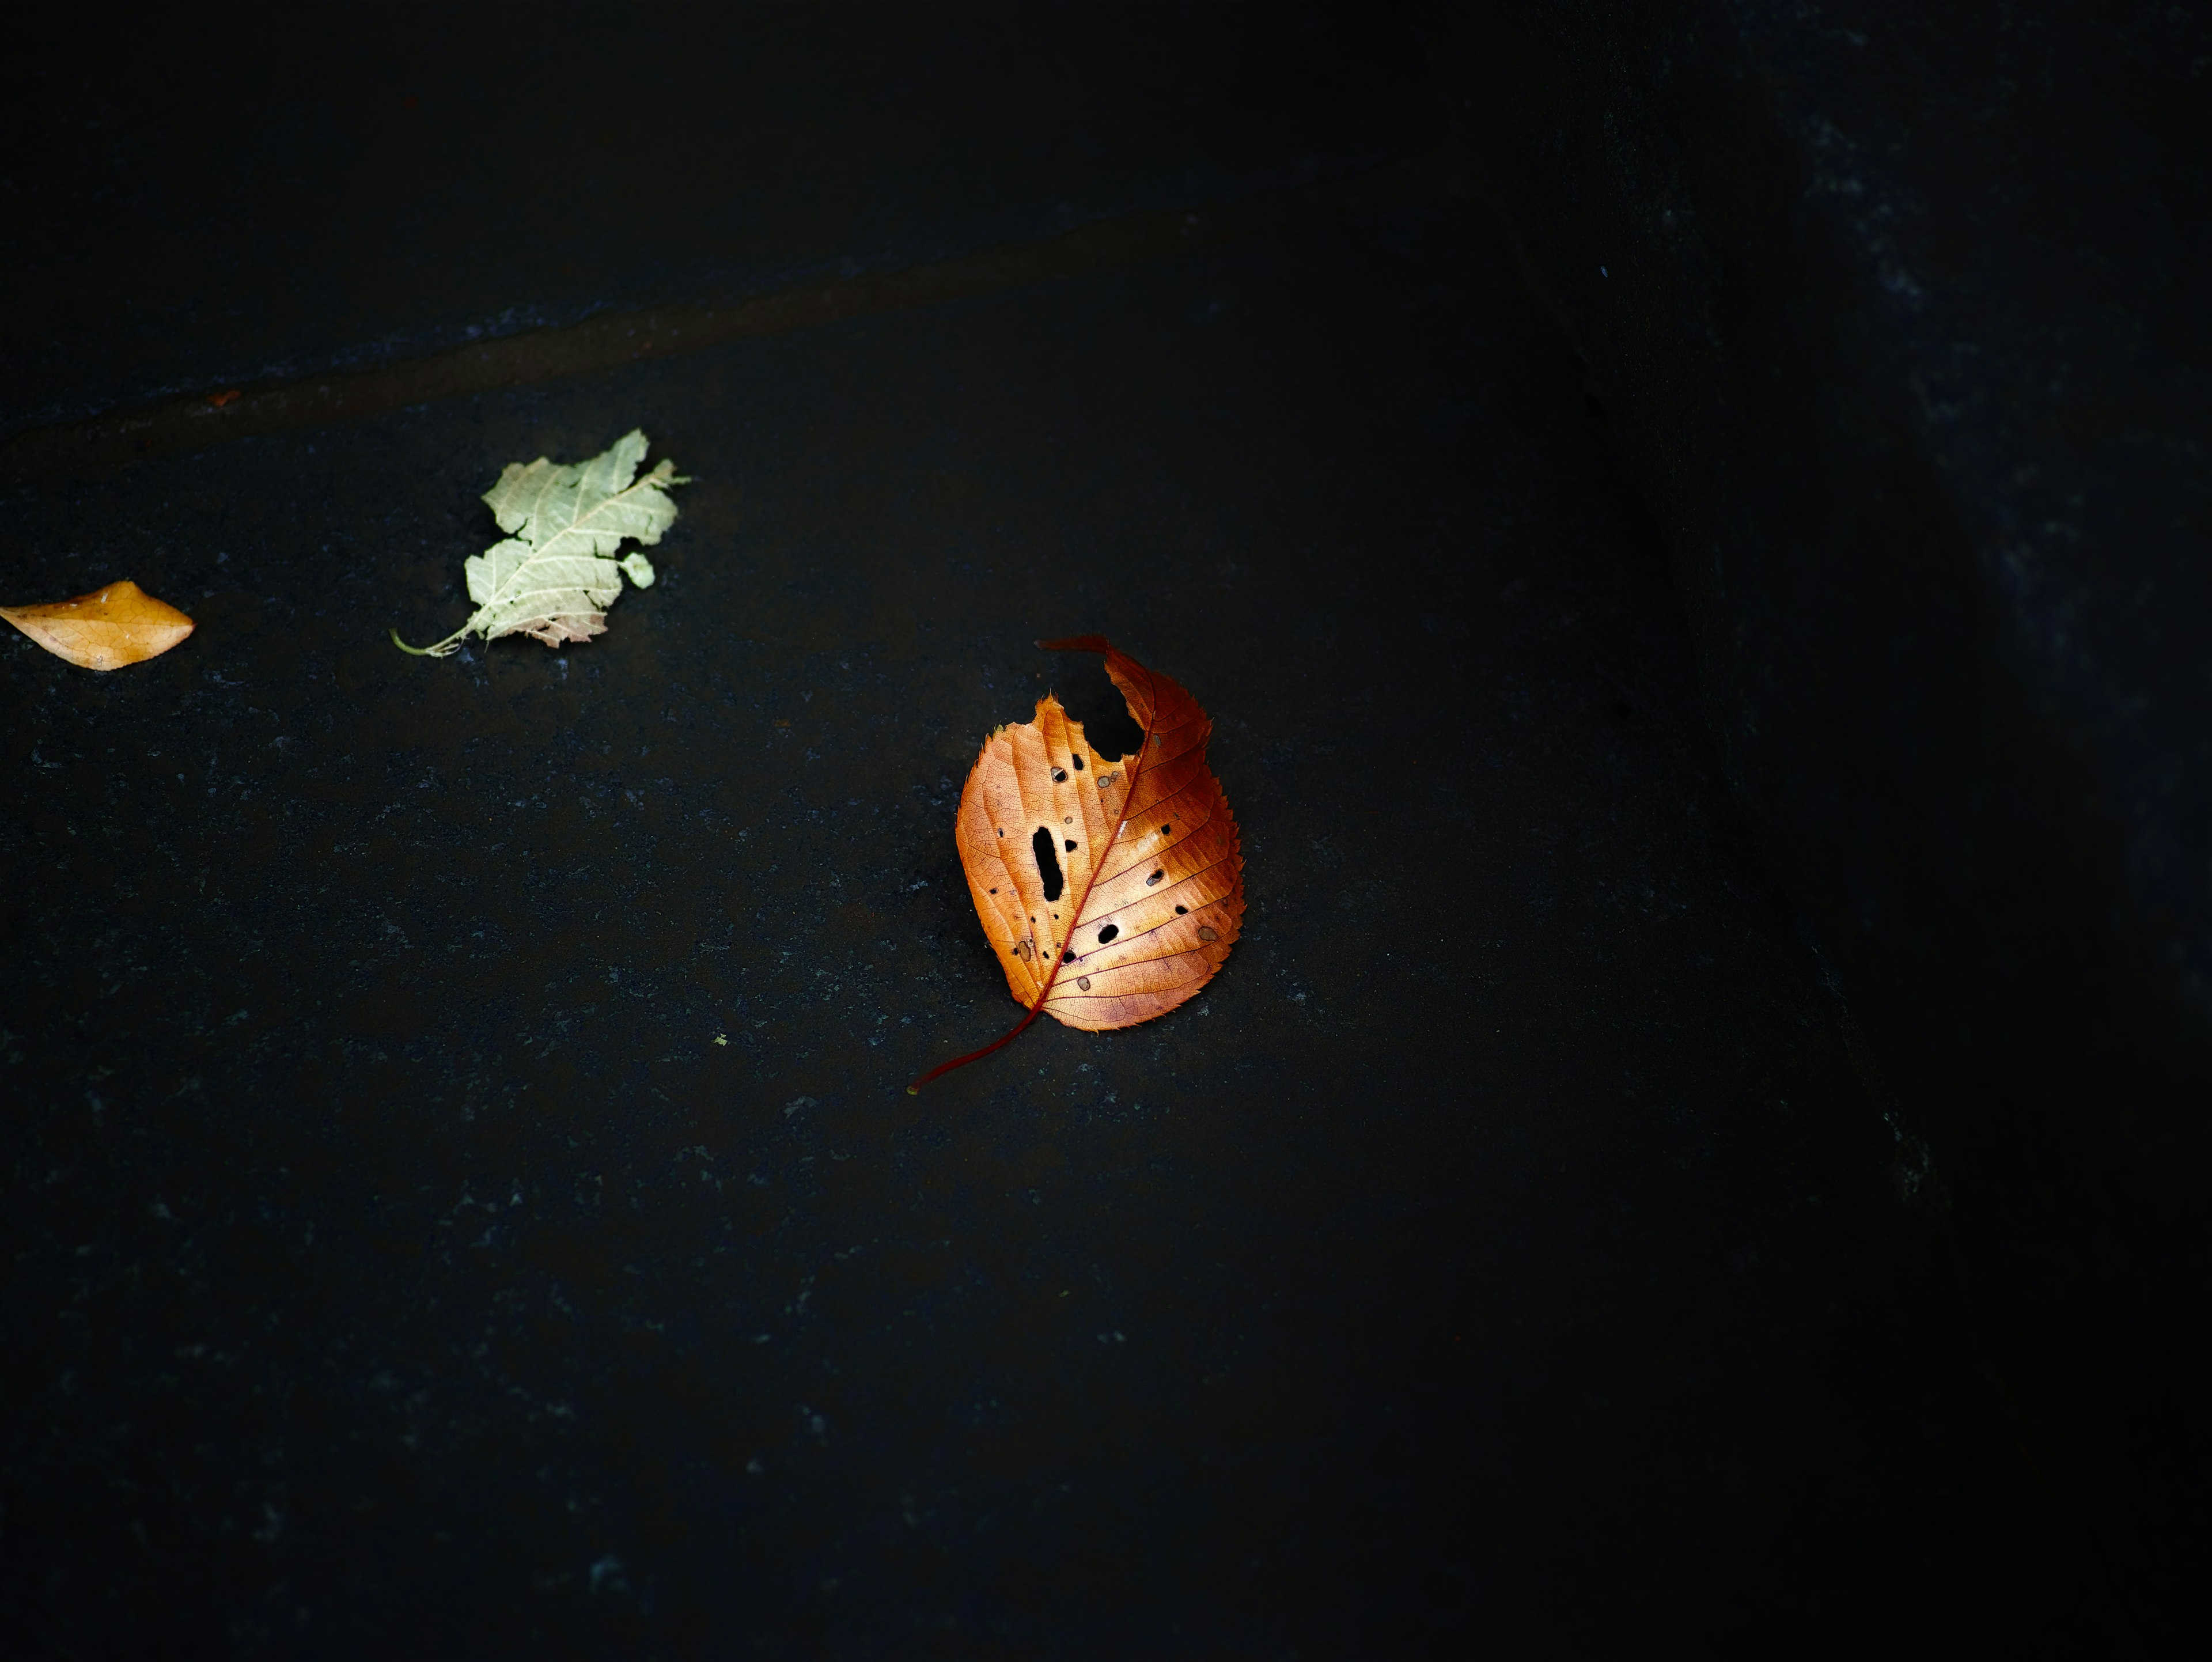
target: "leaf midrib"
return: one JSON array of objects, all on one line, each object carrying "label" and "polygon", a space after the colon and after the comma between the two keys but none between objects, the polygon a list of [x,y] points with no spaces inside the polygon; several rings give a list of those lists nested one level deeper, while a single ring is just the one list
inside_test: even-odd
[{"label": "leaf midrib", "polygon": [[[617,493],[604,497],[587,512],[579,514],[544,544],[529,543],[530,552],[483,606],[483,609],[514,601],[526,594],[553,594],[565,592],[574,585],[563,585],[552,589],[526,590],[517,587],[536,562],[560,556],[562,540],[578,535],[580,527],[587,528],[597,514],[660,478],[658,467]],[[543,490],[532,503],[529,524],[533,522],[544,493]],[[591,558],[609,558],[591,552],[587,545],[584,551]]]},{"label": "leaf midrib", "polygon": [[[1137,753],[1137,767],[1129,773],[1112,832],[1091,864],[1091,873],[1083,893],[1073,909],[1066,935],[1054,952],[1052,967],[1024,1024],[1045,1007],[1067,962],[1076,931],[1085,925],[1086,910],[1107,862],[1130,823],[1129,805],[1134,801],[1139,781],[1150,768],[1149,750],[1160,709],[1156,689],[1152,689],[1152,713],[1145,728]],[[1126,767],[1127,758],[1120,758]]]}]

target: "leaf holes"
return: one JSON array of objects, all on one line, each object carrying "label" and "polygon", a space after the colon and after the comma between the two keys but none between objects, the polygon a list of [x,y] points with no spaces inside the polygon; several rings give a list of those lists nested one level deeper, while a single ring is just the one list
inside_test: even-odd
[{"label": "leaf holes", "polygon": [[1188,907],[1178,904],[1175,909],[1176,915],[1181,916],[1187,914]]},{"label": "leaf holes", "polygon": [[996,887],[990,889],[989,893],[995,896],[999,892]]},{"label": "leaf holes", "polygon": [[1075,839],[1070,838],[1065,840],[1065,848],[1066,851],[1072,853],[1075,851],[1078,845]]},{"label": "leaf holes", "polygon": [[1146,880],[1146,886],[1156,886],[1163,880],[1164,874],[1163,869],[1157,869],[1149,875]]},{"label": "leaf holes", "polygon": [[1078,770],[1083,770],[1085,767],[1084,759],[1079,756],[1072,756],[1071,760],[1072,766]]},{"label": "leaf holes", "polygon": [[1163,824],[1159,829],[1159,834],[1164,837],[1172,835],[1172,828],[1171,824]]},{"label": "leaf holes", "polygon": [[1117,924],[1108,923],[1100,929],[1097,939],[1100,945],[1108,944],[1116,938],[1120,931]]},{"label": "leaf holes", "polygon": [[1040,825],[1032,839],[1033,851],[1046,901],[1049,903],[1059,899],[1064,887],[1064,879],[1050,831]]},{"label": "leaf holes", "polygon": [[1065,782],[1068,776],[1066,770],[1055,767],[1051,770],[1051,776],[1054,783]]},{"label": "leaf holes", "polygon": [[1074,962],[1076,956],[1071,949],[1063,951],[1061,963],[1066,964]]}]

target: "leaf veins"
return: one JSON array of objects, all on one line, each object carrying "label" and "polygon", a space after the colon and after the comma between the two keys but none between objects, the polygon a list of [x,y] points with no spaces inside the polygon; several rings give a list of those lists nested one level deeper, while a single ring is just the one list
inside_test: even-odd
[{"label": "leaf veins", "polygon": [[409,646],[392,631],[393,643],[416,655],[448,656],[472,633],[487,640],[525,633],[554,648],[605,632],[605,612],[620,594],[624,574],[640,588],[655,581],[654,568],[641,552],[613,558],[625,539],[655,545],[678,514],[665,488],[686,482],[665,459],[641,479],[635,477],[649,444],[642,431],[633,430],[601,454],[578,465],[554,465],[543,456],[530,465],[510,464],[483,498],[508,538],[465,562],[468,592],[477,609],[454,634],[425,649]]},{"label": "leaf veins", "polygon": [[999,728],[985,742],[963,791],[955,834],[975,904],[1016,1000],[1027,1012],[1019,1026],[991,1046],[944,1064],[917,1080],[909,1090],[1010,1043],[1042,1010],[1068,1026],[1098,1032],[1132,1026],[1177,1008],[1212,977],[1239,934],[1243,906],[1241,849],[1235,820],[1204,756],[1212,723],[1188,692],[1093,636],[1039,643],[1048,649],[1099,652],[1144,736],[1133,756],[1103,758],[1052,695],[1039,702],[1032,722]]}]

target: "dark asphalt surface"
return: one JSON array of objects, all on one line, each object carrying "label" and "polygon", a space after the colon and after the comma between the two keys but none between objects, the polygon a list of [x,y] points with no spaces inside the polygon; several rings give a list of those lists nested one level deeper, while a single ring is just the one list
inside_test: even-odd
[{"label": "dark asphalt surface", "polygon": [[606,311],[775,289],[810,274],[891,269],[1129,212],[1303,183],[1419,145],[1420,53],[1392,9],[1213,3],[1115,15],[1067,6],[697,7],[545,0],[526,15],[506,7],[331,6],[305,11],[75,8],[20,24],[0,100],[0,199],[12,302],[0,312],[0,434],[160,394],[361,367]]},{"label": "dark asphalt surface", "polygon": [[[365,1653],[441,1632],[457,1653],[549,1641],[611,1656],[760,1643],[765,1653],[1326,1655],[1486,1631],[1778,1637],[1951,1614],[2000,1589],[2023,1480],[1945,1330],[1940,1258],[1894,1196],[1894,1151],[1859,1099],[1814,968],[1729,831],[1651,539],[1626,510],[1568,362],[1528,310],[1501,249],[1416,216],[168,461],[6,503],[40,594],[129,572],[200,619],[188,645],[134,672],[94,678],[12,638],[1,649],[20,805],[9,826],[10,975],[9,1580],[20,1621],[82,1653],[179,1626],[234,1653]],[[982,735],[1053,683],[1093,721],[1113,711],[1103,676],[1029,641],[1101,629],[1191,685],[1217,720],[1212,758],[1244,829],[1250,909],[1244,943],[1200,1001],[1152,1026],[1090,1038],[1051,1025],[915,1099],[903,1081],[1015,1015],[963,895],[951,840],[956,788]],[[589,454],[635,421],[692,474],[651,591],[627,595],[587,648],[507,641],[443,663],[403,658],[383,630],[428,639],[463,617],[460,560],[492,538],[478,495],[506,460]]]},{"label": "dark asphalt surface", "polygon": [[[1305,1657],[1680,1651],[1763,1655],[2063,1633],[2095,1569],[2025,1455],[2014,1409],[1964,1345],[1934,1177],[1869,1101],[1817,963],[1762,875],[1719,783],[1657,535],[1632,509],[1604,423],[1502,245],[1446,213],[1418,210],[1,490],[8,600],[57,599],[127,575],[198,619],[183,648],[106,677],[0,638],[6,755],[0,1398],[0,1634],[23,1656]],[[1106,747],[1134,737],[1095,661],[1052,659],[1033,640],[1096,630],[1178,679],[1204,703],[1248,862],[1244,937],[1203,996],[1153,1025],[1091,1037],[1049,1024],[915,1099],[905,1081],[1016,1019],[956,866],[953,807],[980,740],[1052,685]],[[432,663],[395,652],[462,621],[462,562],[496,534],[479,496],[508,461],[589,456],[635,424],[690,475],[652,589],[624,595],[602,640],[558,653],[512,639]],[[1254,189],[1402,149],[1395,40],[1308,33],[1285,61],[1348,100],[1316,112],[1288,70],[1219,107],[1234,33],[1209,57],[1137,44],[1063,82],[1114,86],[1158,64],[1196,124],[1154,151],[1103,143],[1097,211]],[[54,300],[33,419],[246,361],[339,362],[365,338],[339,301],[351,231],[264,194],[270,275],[153,265],[144,292],[241,301],[292,263],[305,322],[182,329],[160,353]],[[392,303],[382,339],[436,344],[486,308],[682,297],[708,267],[665,247],[562,289],[529,245],[490,240]],[[1050,228],[1030,192],[957,168],[917,247]],[[148,191],[228,220],[282,149],[283,124],[203,160]],[[850,192],[776,259],[835,268]],[[896,110],[853,167],[889,200]],[[94,202],[72,249],[112,233]]]}]

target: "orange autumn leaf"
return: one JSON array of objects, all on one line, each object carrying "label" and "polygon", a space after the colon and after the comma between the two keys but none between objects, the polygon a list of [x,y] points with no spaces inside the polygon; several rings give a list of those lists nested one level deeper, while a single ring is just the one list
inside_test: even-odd
[{"label": "orange autumn leaf", "polygon": [[155,657],[176,646],[193,632],[194,622],[183,612],[148,594],[126,579],[70,600],[18,607],[0,607],[0,616],[46,650],[74,664],[97,671],[109,671]]},{"label": "orange autumn leaf", "polygon": [[998,1044],[931,1071],[912,1087],[1007,1043],[1042,1011],[1070,1026],[1095,1032],[1125,1027],[1170,1012],[1192,997],[1214,975],[1240,933],[1243,899],[1237,827],[1218,783],[1205,764],[1211,721],[1187,691],[1092,636],[1038,643],[1048,649],[1098,652],[1144,736],[1135,754],[1115,759],[1098,755],[1054,696],[1040,700],[1032,722],[1000,728],[985,742],[964,786],[957,825],[957,843],[978,914],[1025,1019]]}]

